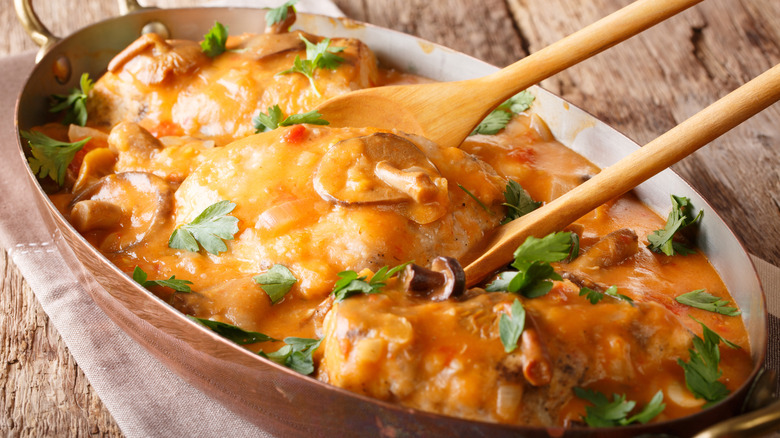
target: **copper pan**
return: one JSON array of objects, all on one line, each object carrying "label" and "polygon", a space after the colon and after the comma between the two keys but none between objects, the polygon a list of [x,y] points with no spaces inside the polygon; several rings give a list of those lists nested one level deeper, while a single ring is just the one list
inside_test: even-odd
[{"label": "copper pan", "polygon": [[[618,437],[661,433],[688,437],[722,419],[738,416],[765,359],[767,344],[767,314],[765,299],[757,274],[743,246],[708,203],[675,173],[668,169],[635,189],[638,196],[660,214],[667,209],[669,192],[688,197],[705,212],[698,243],[722,277],[743,312],[755,364],[750,380],[723,402],[707,410],[681,419],[654,424],[607,429],[587,428],[531,428],[464,420],[417,411],[364,397],[300,375],[225,340],[189,320],[116,268],[92,246],[58,213],[30,170],[27,177],[35,183],[34,199],[53,233],[60,233],[59,246],[73,271],[82,279],[94,300],[120,327],[175,372],[245,418],[277,436],[547,436]],[[29,0],[14,0],[18,15],[35,42],[41,46],[36,65],[18,99],[15,120],[18,131],[46,122],[48,96],[75,87],[82,71],[98,78],[112,57],[145,31],[164,32],[167,37],[199,40],[216,19],[229,27],[231,33],[262,32],[265,10],[238,8],[197,8],[162,10],[142,7],[133,0],[119,0],[121,16],[90,25],[61,40],[50,33],[35,16]],[[383,64],[439,80],[452,80],[483,76],[497,68],[465,55],[409,35],[349,20],[299,14],[296,26],[316,35],[358,37],[374,50]],[[592,116],[537,86],[534,109],[547,123],[558,140],[601,167],[609,166],[639,146]],[[752,414],[759,417],[754,433],[770,430],[780,419],[780,406],[773,406]],[[18,155],[13,159],[26,161],[20,137]],[[758,385],[766,388],[773,379],[764,379]],[[737,427],[745,427],[747,420],[737,420]],[[724,424],[726,433],[739,429]]]}]

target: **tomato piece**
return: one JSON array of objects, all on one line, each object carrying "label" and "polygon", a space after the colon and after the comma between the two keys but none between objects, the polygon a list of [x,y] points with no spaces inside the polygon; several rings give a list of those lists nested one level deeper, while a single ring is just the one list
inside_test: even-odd
[{"label": "tomato piece", "polygon": [[282,136],[282,140],[286,142],[291,144],[300,143],[305,137],[307,129],[304,125],[294,125],[287,130]]}]

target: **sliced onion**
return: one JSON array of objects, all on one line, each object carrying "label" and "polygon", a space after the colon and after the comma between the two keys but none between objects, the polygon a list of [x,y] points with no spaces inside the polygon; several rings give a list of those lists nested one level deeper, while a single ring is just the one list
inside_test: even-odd
[{"label": "sliced onion", "polygon": [[523,392],[523,388],[521,385],[513,384],[503,384],[498,387],[496,409],[498,415],[503,419],[514,418],[522,400]]},{"label": "sliced onion", "polygon": [[106,142],[108,138],[108,134],[100,130],[88,127],[84,127],[74,124],[70,124],[68,130],[68,137],[70,142],[74,142],[82,140],[85,138],[90,137],[94,140],[101,140]]},{"label": "sliced onion", "polygon": [[272,207],[264,211],[258,218],[255,225],[256,229],[275,231],[282,231],[298,221],[311,215],[314,205],[314,201],[307,199],[300,199],[289,201]]}]

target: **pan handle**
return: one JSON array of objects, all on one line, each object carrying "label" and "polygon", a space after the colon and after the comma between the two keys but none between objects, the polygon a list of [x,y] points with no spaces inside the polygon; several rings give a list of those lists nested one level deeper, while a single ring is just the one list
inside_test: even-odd
[{"label": "pan handle", "polygon": [[61,39],[51,33],[42,23],[33,9],[31,0],[14,0],[14,4],[18,19],[32,40],[41,48],[35,58],[37,63],[49,49]]},{"label": "pan handle", "polygon": [[118,0],[119,9],[120,15],[126,15],[133,12],[143,9],[147,9],[142,6],[135,0]]},{"label": "pan handle", "polygon": [[693,437],[696,438],[718,438],[733,437],[737,436],[742,437],[759,437],[771,432],[776,431],[780,428],[780,401],[776,401],[761,409],[724,421],[706,429]]},{"label": "pan handle", "polygon": [[[40,20],[33,8],[32,4],[32,0],[14,0],[14,4],[17,16],[20,22],[34,43],[41,47],[36,57],[36,62],[43,58],[50,48],[58,42],[60,38],[54,35]],[[143,9],[152,9],[143,7],[135,0],[118,0],[119,10],[121,15],[125,15]]]}]

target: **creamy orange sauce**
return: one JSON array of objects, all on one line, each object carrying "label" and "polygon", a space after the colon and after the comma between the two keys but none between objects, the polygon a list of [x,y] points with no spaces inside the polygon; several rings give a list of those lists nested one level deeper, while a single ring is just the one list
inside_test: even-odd
[{"label": "creamy orange sauce", "polygon": [[[344,64],[333,70],[316,70],[316,92],[301,74],[277,75],[306,54],[297,34],[231,36],[227,52],[210,60],[189,42],[142,38],[114,60],[89,97],[89,130],[70,130],[55,123],[36,128],[60,140],[94,137],[70,166],[66,188],[51,198],[92,244],[129,275],[137,265],[153,279],[179,278],[193,281],[191,295],[156,286],[153,291],[186,314],[225,322],[280,339],[287,337],[325,338],[316,355],[316,377],[349,390],[423,410],[481,420],[530,425],[570,424],[584,414],[587,403],[573,396],[573,386],[623,394],[643,406],[661,389],[667,408],[655,421],[692,414],[704,404],[687,391],[677,359],[687,360],[693,334],[701,335],[701,327],[687,316],[691,315],[743,349],[721,348],[722,380],[731,391],[739,387],[751,371],[748,337],[741,318],[720,315],[676,303],[675,296],[697,289],[731,300],[725,286],[703,254],[670,257],[647,250],[647,235],[664,226],[664,221],[630,194],[599,207],[567,228],[580,236],[582,261],[596,253],[600,242],[617,232],[635,236],[634,248],[625,256],[603,264],[555,263],[556,270],[573,275],[555,283],[550,294],[532,299],[474,288],[463,297],[436,302],[410,296],[392,279],[382,294],[356,296],[335,304],[328,298],[340,271],[372,272],[409,261],[425,266],[437,256],[461,257],[498,226],[504,214],[503,191],[508,177],[520,183],[535,201],[550,202],[600,170],[553,139],[542,120],[531,112],[518,115],[498,135],[469,137],[460,148],[441,148],[428,140],[398,132],[294,124],[255,136],[251,117],[277,103],[285,115],[306,112],[333,95],[371,86],[424,80],[379,69],[371,50],[357,40],[335,39],[331,45],[343,47]],[[222,200],[233,201],[239,230],[218,255],[170,248],[167,242],[176,228],[193,220],[206,207]],[[527,338],[516,352],[507,354],[499,338],[498,321],[519,298],[528,312]],[[252,278],[276,264],[287,266],[298,279],[289,293],[275,305]],[[601,286],[615,286],[636,305],[608,297],[595,306],[579,295],[578,280]],[[549,364],[551,377],[543,380],[522,368],[537,359]],[[276,350],[275,342],[249,347]],[[481,201],[486,211],[461,186]]]}]

